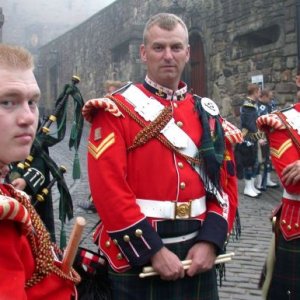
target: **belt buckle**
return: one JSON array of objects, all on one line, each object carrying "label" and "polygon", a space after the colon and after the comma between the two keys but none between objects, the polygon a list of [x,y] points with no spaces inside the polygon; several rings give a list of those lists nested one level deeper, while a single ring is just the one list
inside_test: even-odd
[{"label": "belt buckle", "polygon": [[175,218],[189,218],[191,214],[191,202],[183,202],[185,203],[176,202],[175,209]]}]

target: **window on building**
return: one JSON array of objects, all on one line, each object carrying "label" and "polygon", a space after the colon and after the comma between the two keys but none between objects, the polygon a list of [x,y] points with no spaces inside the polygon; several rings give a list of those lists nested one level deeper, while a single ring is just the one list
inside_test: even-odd
[{"label": "window on building", "polygon": [[277,42],[280,36],[280,27],[277,25],[273,25],[268,27],[259,29],[260,30],[252,31],[247,33],[236,37],[233,42],[233,58],[237,58],[245,56],[250,55],[266,46],[271,45]]}]

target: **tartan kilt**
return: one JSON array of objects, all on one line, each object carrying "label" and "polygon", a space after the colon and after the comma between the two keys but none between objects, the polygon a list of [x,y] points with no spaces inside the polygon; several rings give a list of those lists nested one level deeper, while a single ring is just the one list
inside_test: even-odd
[{"label": "tartan kilt", "polygon": [[[217,276],[215,268],[207,272],[199,274],[193,277],[186,276],[182,279],[179,279],[175,281],[169,281],[161,280],[159,276],[155,276],[143,278],[139,278],[139,275],[142,271],[142,267],[135,267],[124,273],[120,273],[114,272],[110,267],[108,274],[110,280],[113,300],[160,300],[164,299],[177,300],[218,300]],[[184,260],[189,250],[194,243],[194,239],[188,241],[166,245],[166,247],[178,256],[182,260]],[[163,230],[166,233],[173,226],[173,235],[177,232],[178,236],[184,234],[182,232],[188,223],[193,227],[197,224],[198,227],[200,222],[193,223],[197,221],[172,221],[172,223],[165,222]],[[180,231],[174,230],[174,226],[182,229]],[[185,233],[194,232],[195,228],[191,230]],[[170,235],[165,235],[160,233],[160,235],[165,237]]]},{"label": "tartan kilt", "polygon": [[276,257],[276,260],[267,299],[270,300],[296,300],[300,299],[300,238],[294,240],[288,241],[285,240],[281,233],[279,233],[278,236],[275,253]]}]

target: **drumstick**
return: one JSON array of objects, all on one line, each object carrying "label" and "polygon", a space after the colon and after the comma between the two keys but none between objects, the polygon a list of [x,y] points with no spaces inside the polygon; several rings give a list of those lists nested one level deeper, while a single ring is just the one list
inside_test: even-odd
[{"label": "drumstick", "polygon": [[[154,271],[154,269],[153,268],[149,266],[150,267],[145,267],[143,268],[143,272],[139,274],[139,277],[142,278],[158,275],[158,273]],[[220,255],[216,258],[215,263],[215,264],[224,263],[232,260],[232,256],[234,256],[234,252],[223,255]],[[191,263],[191,260],[184,260],[186,261],[182,261],[184,270],[186,270],[190,267]]]},{"label": "drumstick", "polygon": [[84,228],[86,224],[86,220],[82,217],[77,217],[74,224],[69,241],[67,245],[63,259],[61,268],[64,273],[67,274],[69,273],[73,264],[76,254],[81,238],[82,233]]},{"label": "drumstick", "polygon": [[[230,257],[231,258],[235,255],[234,252],[229,252],[231,253],[228,253],[217,256],[216,261],[221,259]],[[143,268],[143,273],[153,272],[154,270],[151,266],[147,266]],[[190,260],[183,260],[182,263],[185,267],[185,265],[190,265],[192,261]],[[217,262],[214,263],[217,264]]]}]

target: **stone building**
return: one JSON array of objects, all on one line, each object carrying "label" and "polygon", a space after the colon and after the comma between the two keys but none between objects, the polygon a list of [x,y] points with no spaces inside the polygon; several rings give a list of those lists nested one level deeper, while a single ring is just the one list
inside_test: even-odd
[{"label": "stone building", "polygon": [[76,74],[81,77],[80,89],[85,100],[95,97],[100,97],[103,93],[103,82],[108,79],[139,81],[143,80],[145,71],[139,57],[139,49],[144,25],[149,16],[159,12],[171,12],[181,16],[188,25],[191,49],[191,58],[184,74],[184,79],[195,93],[212,98],[218,103],[224,116],[229,117],[233,115],[233,108],[245,95],[247,84],[253,80],[257,80],[266,87],[274,91],[279,105],[283,106],[293,102],[296,91],[294,80],[297,70],[297,0],[186,0],[178,1],[162,0],[158,1],[118,0],[75,28],[47,44],[39,49],[39,62],[37,70],[38,79],[43,93],[44,105],[47,110],[52,107],[55,99],[65,83],[69,82],[72,75]]}]

